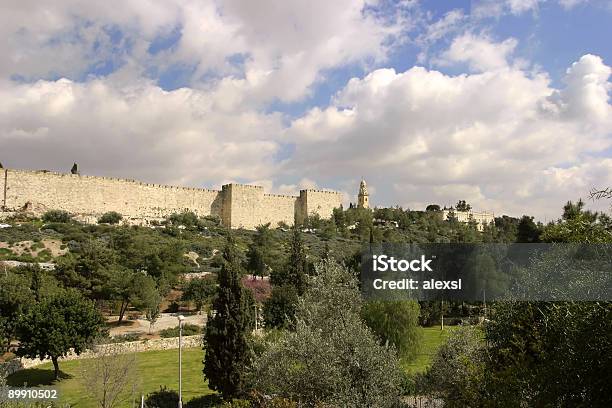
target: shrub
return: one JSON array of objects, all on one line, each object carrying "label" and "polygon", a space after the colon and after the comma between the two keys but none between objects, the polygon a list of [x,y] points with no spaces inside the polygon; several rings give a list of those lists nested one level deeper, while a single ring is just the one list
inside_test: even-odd
[{"label": "shrub", "polygon": [[136,333],[129,333],[125,334],[112,337],[110,340],[111,343],[119,343],[137,341],[140,339],[140,335]]},{"label": "shrub", "polygon": [[47,249],[45,249],[37,253],[36,259],[40,262],[47,262],[53,259],[51,252]]},{"label": "shrub", "polygon": [[[189,336],[203,333],[200,327],[195,325],[189,324],[183,324],[183,336]],[[179,336],[179,330],[178,326],[173,328],[170,328],[162,330],[159,333],[161,338],[170,338]]]},{"label": "shrub", "polygon": [[149,408],[176,408],[178,405],[179,397],[177,392],[173,390],[169,390],[166,386],[160,386],[160,390],[147,395],[145,401],[145,405]]},{"label": "shrub", "polygon": [[270,398],[269,396],[262,394],[256,391],[252,391],[249,395],[252,405],[261,408],[296,408],[298,407],[297,403],[286,398],[278,397],[279,396]]},{"label": "shrub", "polygon": [[196,253],[201,257],[206,258],[210,257],[212,254],[212,249],[208,243],[203,242],[199,242],[195,241],[197,242],[191,242],[189,248],[192,251]]},{"label": "shrub", "polygon": [[199,220],[196,214],[190,211],[184,211],[186,212],[172,214],[166,219],[171,225],[176,226],[182,225],[188,228],[195,227],[199,226]]},{"label": "shrub", "polygon": [[423,376],[417,380],[419,392],[443,399],[446,407],[482,406],[484,369],[486,360],[486,351],[482,333],[478,327],[462,327],[453,331],[446,343],[441,346],[434,357],[431,366]]},{"label": "shrub", "polygon": [[113,211],[112,211],[104,213],[99,219],[98,222],[100,224],[117,224],[121,221],[123,217],[120,213]]},{"label": "shrub", "polygon": [[168,306],[166,310],[167,313],[175,313],[179,312],[180,308],[180,306],[178,302],[176,301],[172,301]]},{"label": "shrub", "polygon": [[226,401],[220,406],[223,408],[251,408],[252,406],[250,401],[242,399],[234,399],[231,401]]},{"label": "shrub", "polygon": [[50,210],[45,212],[42,218],[43,221],[49,223],[66,223],[70,222],[72,217],[68,212],[61,210]]}]

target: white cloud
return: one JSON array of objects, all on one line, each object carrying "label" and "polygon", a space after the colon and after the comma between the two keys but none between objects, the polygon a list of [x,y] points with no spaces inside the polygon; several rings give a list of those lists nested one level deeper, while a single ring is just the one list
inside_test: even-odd
[{"label": "white cloud", "polygon": [[[612,146],[612,108],[609,103],[610,69],[599,56],[585,55],[569,67],[561,87],[554,88],[545,72],[536,72],[515,56],[517,41],[512,37],[498,43],[473,27],[474,21],[459,10],[452,10],[433,23],[413,42],[428,52],[430,45],[460,32],[432,61],[439,66],[468,67],[471,73],[452,76],[416,66],[403,72],[368,67],[381,65],[415,22],[411,20],[413,11],[418,24],[432,23],[432,14],[422,15],[415,2],[402,2],[407,12],[376,12],[377,1],[359,0],[275,2],[173,0],[165,2],[126,0],[120,8],[111,3],[68,0],[61,2],[23,0],[6,4],[0,17],[0,54],[0,158],[5,166],[67,170],[74,160],[80,163],[84,173],[132,177],[155,182],[217,187],[228,181],[257,182],[272,191],[295,195],[301,188],[324,186],[355,193],[361,175],[368,180],[373,203],[421,208],[432,201],[447,205],[464,198],[476,207],[518,215],[525,213],[552,218],[564,201],[586,195],[590,187],[612,185],[612,161],[607,157]],[[351,64],[359,64],[370,74],[348,81],[328,105],[314,108],[294,119],[288,127],[282,113],[266,113],[272,100],[298,101],[306,97],[318,81],[325,81],[326,71]],[[193,68],[188,87],[167,92],[156,86],[151,70],[160,72],[178,65]],[[481,2],[492,12],[519,14],[538,11],[538,2],[510,0],[498,7],[490,1]],[[152,42],[180,30],[178,42],[154,55],[147,51]],[[101,69],[109,63],[122,67],[109,75],[82,77],[94,67]],[[14,74],[33,81],[21,84],[8,78]]]},{"label": "white cloud", "polygon": [[[550,3],[550,0],[473,0],[472,5],[471,15],[477,18],[484,18],[491,17],[498,18],[505,14],[520,15],[527,13],[531,13],[537,15],[541,4]],[[570,10],[578,5],[589,2],[589,0],[556,0],[554,2],[559,4],[564,10]]]},{"label": "white cloud", "polygon": [[[307,95],[312,85],[321,78],[324,70],[353,63],[384,61],[393,42],[400,39],[409,23],[406,17],[369,12],[366,0],[339,0],[332,2],[321,0],[298,0],[289,2],[228,0],[222,3],[210,0],[175,0],[164,2],[154,2],[146,0],[126,0],[120,8],[109,2],[35,2],[25,0],[4,5],[0,20],[0,35],[7,40],[0,45],[0,51],[4,57],[0,63],[0,78],[16,74],[29,79],[64,77],[74,79],[109,62],[124,67],[122,75],[131,74],[131,79],[137,78],[152,70],[162,71],[176,65],[193,67],[192,84],[197,87],[210,86],[210,73],[223,79],[223,92],[234,93],[239,103],[269,101],[276,98],[286,101],[296,101]],[[178,28],[181,36],[173,47],[152,55],[146,51],[157,37],[167,35]],[[244,61],[241,65],[231,61],[238,56]]]},{"label": "white cloud", "polygon": [[[612,161],[600,154],[612,147],[612,115],[607,98],[609,68],[598,57],[586,55],[568,69],[566,84],[562,89],[553,89],[546,73],[531,74],[514,67],[468,75],[450,76],[415,66],[402,74],[388,69],[375,71],[361,79],[352,79],[338,94],[333,105],[324,110],[314,109],[302,118],[294,121],[288,134],[299,146],[293,159],[286,164],[286,172],[307,173],[316,179],[332,173],[341,178],[362,174],[374,184],[388,187],[379,189],[381,204],[399,204],[421,209],[423,204],[440,200],[440,205],[466,198],[477,208],[519,215],[527,213],[550,218],[558,214],[563,201],[587,196],[590,187],[611,184]],[[351,112],[349,121],[331,120],[347,111]],[[542,107],[553,104],[554,108],[547,110]]]},{"label": "white cloud", "polygon": [[612,108],[608,102],[609,98],[608,94],[612,87],[608,81],[612,71],[610,67],[605,65],[599,56],[587,54],[583,56],[568,69],[564,81],[566,85],[564,89],[555,91],[549,99],[558,114],[562,114],[574,118],[591,119],[594,124],[603,122],[609,125],[612,118]]},{"label": "white cloud", "polygon": [[569,10],[580,4],[582,4],[587,2],[590,0],[559,0],[560,5],[567,10]]},{"label": "white cloud", "polygon": [[517,14],[515,15],[521,14],[525,12],[533,10],[537,10],[538,6],[539,0],[507,0],[506,2],[512,14]]},{"label": "white cloud", "polygon": [[481,72],[508,67],[508,61],[517,46],[517,41],[513,38],[509,38],[500,43],[496,43],[486,36],[466,33],[455,38],[448,49],[443,52],[434,62],[442,66],[446,66],[458,63],[467,63],[471,71]]},{"label": "white cloud", "polygon": [[201,91],[183,88],[169,93],[148,82],[136,83],[130,87],[116,87],[104,80],[95,80],[85,83],[77,83],[64,79],[56,81],[39,81],[33,84],[18,85],[7,82],[0,83],[0,143],[2,147],[2,161],[5,166],[67,170],[73,161],[79,162],[85,173],[137,178],[150,181],[205,186],[235,179],[252,180],[270,178],[274,173],[275,164],[274,157],[280,147],[277,139],[282,133],[281,115],[277,114],[264,114],[249,110],[226,112],[216,107],[214,95]]}]

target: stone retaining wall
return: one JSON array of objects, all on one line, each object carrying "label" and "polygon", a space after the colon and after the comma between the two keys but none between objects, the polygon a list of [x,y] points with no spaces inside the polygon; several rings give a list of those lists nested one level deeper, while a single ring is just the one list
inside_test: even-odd
[{"label": "stone retaining wall", "polygon": [[[167,338],[152,340],[144,340],[131,342],[117,343],[111,344],[118,353],[144,352],[148,351],[163,350],[178,349],[179,337]],[[0,365],[6,371],[8,375],[20,370],[34,367],[43,364],[52,362],[49,358],[43,360],[37,359],[17,358]],[[202,335],[195,335],[193,336],[183,336],[183,348],[201,347],[202,343]],[[65,357],[60,359],[60,362],[65,361],[97,357],[96,348],[93,350],[88,350],[78,355],[70,353]],[[104,347],[104,345],[97,347]]]}]

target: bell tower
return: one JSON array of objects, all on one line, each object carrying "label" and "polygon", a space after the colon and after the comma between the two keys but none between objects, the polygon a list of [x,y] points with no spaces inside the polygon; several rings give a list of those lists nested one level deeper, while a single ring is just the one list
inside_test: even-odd
[{"label": "bell tower", "polygon": [[360,183],[360,186],[358,196],[358,208],[369,208],[369,195],[367,190],[367,186],[366,181],[362,179]]}]

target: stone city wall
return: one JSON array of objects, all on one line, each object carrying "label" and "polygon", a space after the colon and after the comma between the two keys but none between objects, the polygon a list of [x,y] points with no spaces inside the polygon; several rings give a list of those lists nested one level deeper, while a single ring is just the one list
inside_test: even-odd
[{"label": "stone city wall", "polygon": [[28,202],[39,212],[51,209],[61,209],[71,213],[97,216],[109,211],[117,211],[127,218],[162,218],[175,212],[190,210],[200,216],[213,215],[221,215],[222,207],[222,198],[219,191],[143,183],[136,181],[116,178],[84,176],[40,171],[5,170],[6,194],[3,198],[3,205],[6,210],[15,211],[24,208]]},{"label": "stone city wall", "polygon": [[223,185],[222,191],[144,183],[132,180],[106,177],[85,176],[52,172],[3,169],[1,173],[2,211],[5,216],[25,209],[40,215],[46,211],[54,209],[68,211],[84,222],[95,223],[98,217],[106,212],[115,211],[123,215],[126,222],[135,223],[144,220],[162,219],[170,214],[189,210],[200,216],[217,215],[224,225],[233,228],[254,229],[257,225],[269,223],[275,228],[280,221],[292,225],[296,220],[300,222],[308,215],[315,213],[324,218],[331,217],[333,209],[342,206],[342,197],[341,193],[318,190],[301,190],[299,196],[265,194],[261,186],[231,184]]},{"label": "stone city wall", "polygon": [[341,193],[330,191],[309,189],[309,190],[300,190],[301,212],[296,218],[300,223],[306,216],[310,216],[316,214],[323,218],[329,218],[333,213],[333,208],[338,208],[342,205],[343,197]]}]

